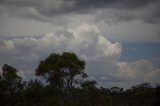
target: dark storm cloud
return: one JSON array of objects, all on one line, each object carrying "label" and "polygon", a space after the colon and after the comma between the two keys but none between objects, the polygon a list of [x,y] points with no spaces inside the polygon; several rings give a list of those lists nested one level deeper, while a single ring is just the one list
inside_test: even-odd
[{"label": "dark storm cloud", "polygon": [[[146,5],[157,1],[158,0],[75,0],[75,5],[80,8],[82,7],[91,8],[89,7],[96,8],[121,8],[132,9],[142,7]],[[113,6],[115,5],[119,7],[117,7]]]},{"label": "dark storm cloud", "polygon": [[[20,8],[30,7],[34,7],[38,9],[43,13],[47,12],[51,14],[58,13],[72,12],[77,11],[75,12],[82,11],[90,11],[90,9],[105,8],[119,8],[132,9],[142,7],[152,3],[158,2],[158,0],[58,0],[60,1],[54,0],[44,0],[46,1],[40,0],[1,0],[0,3],[0,4],[11,8],[11,7]],[[55,4],[60,5],[56,7],[58,8],[51,7],[56,5],[53,4]],[[51,8],[46,8],[43,6],[48,6]],[[59,4],[57,3],[55,2],[59,2]],[[44,10],[47,9],[49,10]]]},{"label": "dark storm cloud", "polygon": [[[115,12],[119,14],[114,14],[112,15],[116,16],[118,21],[124,20],[126,21],[134,19],[140,19],[150,23],[157,22],[159,22],[160,12],[160,6],[159,8],[160,1],[158,0],[0,0],[0,11],[4,13],[8,12],[8,13],[13,15],[17,17],[26,18],[32,18],[36,20],[43,21],[47,21],[48,19],[49,18],[54,17],[58,15],[65,15],[69,13],[76,14],[95,13],[95,10],[99,10],[110,9],[114,11],[113,14]],[[147,14],[138,16],[133,13],[134,11],[139,12],[140,9],[147,7],[152,9],[148,9],[150,10],[144,9],[145,14],[147,12],[148,16],[146,15]],[[121,15],[122,10],[126,10],[129,11],[129,16],[127,12],[126,15]],[[141,11],[142,13],[144,12],[142,11]]]}]

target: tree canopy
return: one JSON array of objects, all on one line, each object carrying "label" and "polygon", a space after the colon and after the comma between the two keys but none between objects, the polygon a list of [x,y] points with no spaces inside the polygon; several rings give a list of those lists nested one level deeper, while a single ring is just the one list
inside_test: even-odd
[{"label": "tree canopy", "polygon": [[53,53],[48,57],[40,62],[35,71],[37,76],[43,76],[49,83],[44,83],[37,79],[32,79],[26,83],[22,82],[22,78],[17,74],[18,70],[11,65],[5,64],[2,67],[2,73],[0,73],[0,106],[160,106],[160,86],[152,87],[150,83],[146,82],[133,86],[129,89],[125,90],[119,87],[114,87],[108,88],[100,87],[100,88],[96,86],[96,81],[84,79],[88,76],[84,71],[85,67],[85,62],[77,57],[74,53],[65,52],[61,54]]},{"label": "tree canopy", "polygon": [[51,85],[61,89],[69,89],[73,87],[73,84],[81,83],[77,81],[79,81],[84,77],[85,77],[84,69],[85,67],[85,63],[82,59],[81,61],[74,53],[63,52],[65,53],[59,54],[53,53],[46,58],[45,60],[41,61],[40,62],[37,69],[36,70],[36,75],[45,77],[47,80]]}]

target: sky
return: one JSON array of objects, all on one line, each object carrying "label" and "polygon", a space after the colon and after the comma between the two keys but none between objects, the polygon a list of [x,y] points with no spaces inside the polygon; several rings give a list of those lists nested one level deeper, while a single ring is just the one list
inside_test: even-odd
[{"label": "sky", "polygon": [[0,0],[0,68],[4,64],[9,64],[15,67],[19,70],[18,74],[27,80],[34,78],[35,70],[40,60],[44,60],[50,53],[61,53],[65,51],[69,52],[73,52],[77,54],[79,58],[84,60],[86,64],[85,72],[88,73],[90,79],[96,80],[99,86],[109,87],[116,86],[127,88],[133,85],[143,82],[149,82],[153,84],[157,84],[160,83],[160,21],[160,0]]}]

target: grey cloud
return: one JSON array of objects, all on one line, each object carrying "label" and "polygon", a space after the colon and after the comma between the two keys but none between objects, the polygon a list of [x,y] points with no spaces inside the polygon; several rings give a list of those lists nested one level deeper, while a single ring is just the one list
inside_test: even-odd
[{"label": "grey cloud", "polygon": [[145,6],[149,4],[149,3],[153,3],[157,1],[158,0],[139,0],[141,1],[137,0],[75,0],[75,4],[78,8],[79,5],[79,7],[94,8],[112,8],[127,9],[133,9]]},{"label": "grey cloud", "polygon": [[[113,15],[117,17],[117,19],[115,20],[119,21],[124,20],[124,21],[128,20],[137,19],[141,19],[145,21],[145,22],[154,23],[159,22],[159,11],[160,13],[159,4],[160,4],[159,0],[57,0],[31,0],[2,0],[0,1],[1,11],[2,11],[6,13],[9,12],[10,16],[11,14],[19,17],[26,18],[26,17],[35,19],[41,21],[46,21],[50,20],[50,17],[54,17],[63,15],[67,15],[71,13],[77,14],[94,13],[98,10],[109,9],[110,9],[117,12],[115,13],[110,15],[112,16]],[[142,12],[147,12],[146,15],[139,15],[137,16],[134,11],[138,12],[143,8],[149,8],[149,10],[144,10],[140,12],[144,13]],[[127,10],[128,11],[127,15],[122,14],[124,13],[123,10]],[[155,8],[150,8],[150,6],[152,6]]]}]

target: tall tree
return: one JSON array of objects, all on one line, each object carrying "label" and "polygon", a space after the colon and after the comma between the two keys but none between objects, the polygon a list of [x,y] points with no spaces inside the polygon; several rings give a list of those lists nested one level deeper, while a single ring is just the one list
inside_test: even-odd
[{"label": "tall tree", "polygon": [[9,65],[6,64],[2,66],[2,78],[1,79],[4,85],[5,89],[10,90],[11,90],[14,91],[12,90],[16,91],[20,90],[22,87],[21,80],[22,78],[21,77],[17,75],[17,70],[13,67]]},{"label": "tall tree", "polygon": [[85,62],[84,61],[79,59],[74,53],[65,52],[61,54],[52,53],[48,58],[47,58],[39,63],[38,68],[36,70],[36,75],[45,77],[46,78],[47,76],[47,81],[52,85],[56,87],[61,89],[68,90],[73,87],[75,81],[76,82],[81,80],[77,80],[86,76],[83,70],[84,70],[85,66]]},{"label": "tall tree", "polygon": [[17,70],[13,67],[9,65],[6,64],[2,66],[2,74],[0,80],[1,78],[0,83],[0,92],[1,92],[0,94],[2,102],[1,104],[5,106],[5,105],[7,106],[11,105],[9,106],[14,106],[18,100],[17,95],[18,95],[21,90],[22,92],[23,84],[21,82],[21,77],[17,75]]}]

